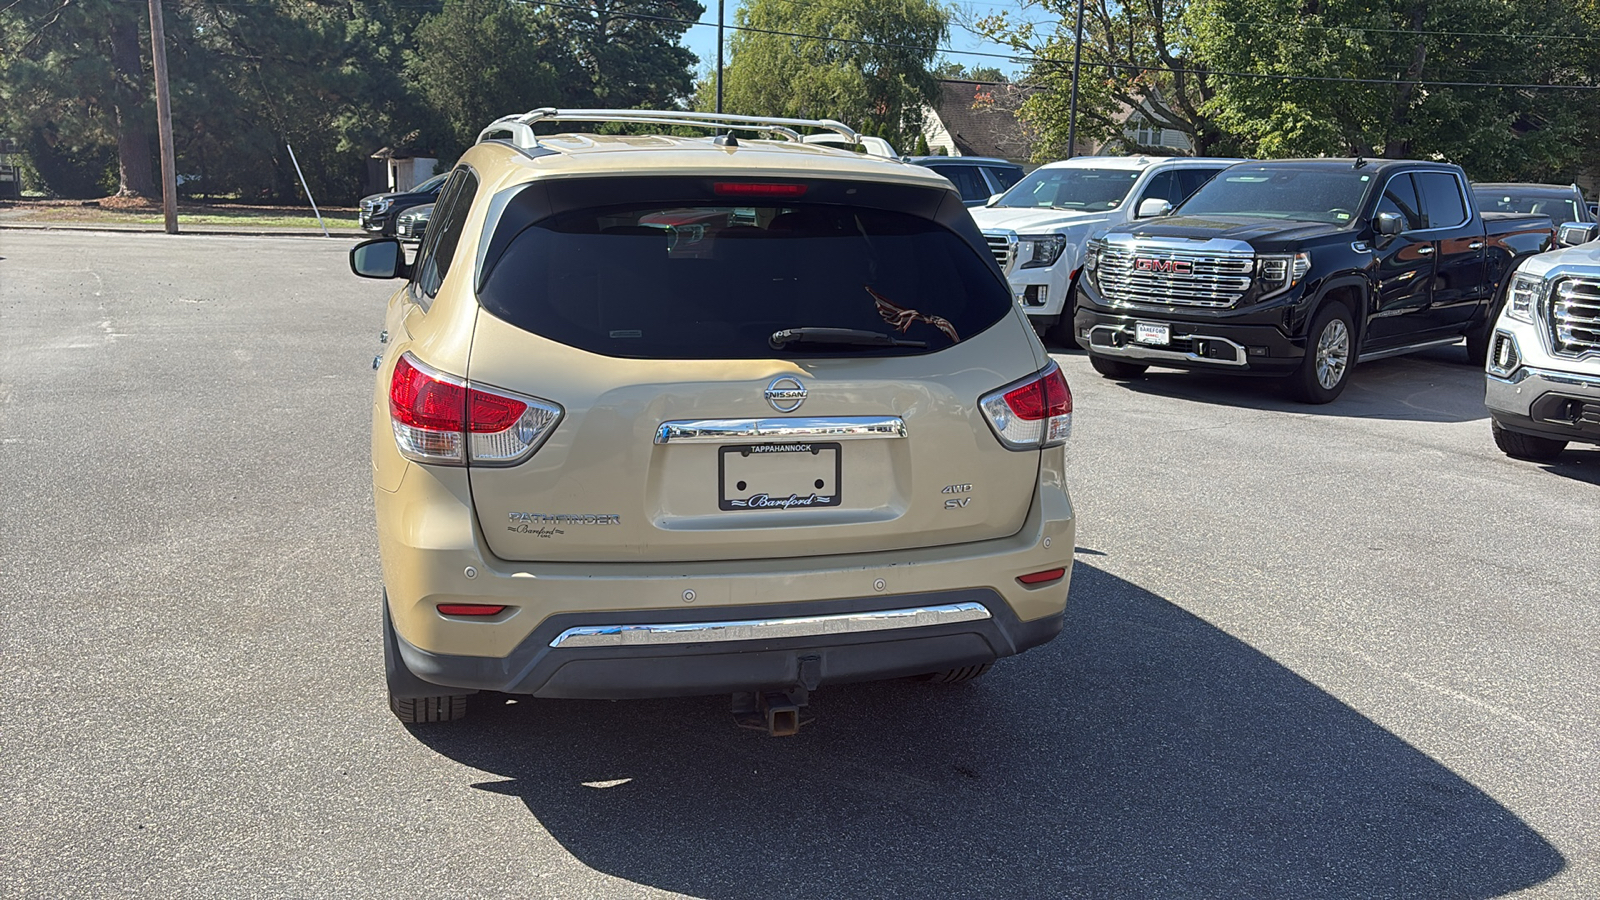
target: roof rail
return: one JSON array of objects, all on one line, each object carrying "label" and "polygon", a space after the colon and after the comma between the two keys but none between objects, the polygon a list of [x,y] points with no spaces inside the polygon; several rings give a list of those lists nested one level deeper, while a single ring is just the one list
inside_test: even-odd
[{"label": "roof rail", "polygon": [[843,136],[854,143],[862,142],[857,132],[840,122],[827,119],[816,120],[664,110],[585,109],[537,108],[524,113],[505,116],[497,119],[479,133],[477,142],[505,138],[518,147],[535,148],[539,146],[533,127],[534,123],[568,121],[591,122],[613,122],[750,131],[781,135],[789,141],[802,142],[802,137],[797,128],[815,128],[830,131]]}]

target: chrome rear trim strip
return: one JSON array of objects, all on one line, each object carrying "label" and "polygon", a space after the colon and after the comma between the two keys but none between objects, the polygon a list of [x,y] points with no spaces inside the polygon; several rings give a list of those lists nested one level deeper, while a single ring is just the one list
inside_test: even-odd
[{"label": "chrome rear trim strip", "polygon": [[654,440],[655,444],[680,443],[724,443],[736,441],[809,439],[830,441],[906,437],[906,427],[902,417],[807,417],[755,419],[679,420],[665,422],[659,427]]},{"label": "chrome rear trim strip", "polygon": [[614,647],[627,646],[762,640],[835,635],[935,626],[990,619],[990,611],[977,601],[880,611],[788,618],[686,623],[589,626],[568,628],[550,642],[552,648]]}]

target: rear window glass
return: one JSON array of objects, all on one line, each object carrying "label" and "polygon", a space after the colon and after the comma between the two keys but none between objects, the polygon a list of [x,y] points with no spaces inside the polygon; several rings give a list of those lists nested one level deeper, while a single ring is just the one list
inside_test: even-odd
[{"label": "rear window glass", "polygon": [[[523,329],[590,352],[625,358],[744,358],[911,354],[937,351],[985,330],[1010,312],[1010,293],[988,264],[965,240],[937,223],[904,213],[851,207],[774,205],[651,205],[582,210],[558,214],[527,227],[512,240],[479,293],[485,310]],[[770,340],[779,330],[833,327],[880,334],[925,346],[824,345],[811,340],[786,342],[776,350]]]}]

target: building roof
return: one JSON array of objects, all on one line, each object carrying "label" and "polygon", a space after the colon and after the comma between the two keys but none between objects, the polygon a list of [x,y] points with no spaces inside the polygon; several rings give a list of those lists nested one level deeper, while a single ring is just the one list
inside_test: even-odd
[{"label": "building roof", "polygon": [[940,94],[935,111],[961,155],[1025,159],[1031,154],[1032,142],[1015,112],[1033,88],[1007,83],[946,80],[940,82]]}]

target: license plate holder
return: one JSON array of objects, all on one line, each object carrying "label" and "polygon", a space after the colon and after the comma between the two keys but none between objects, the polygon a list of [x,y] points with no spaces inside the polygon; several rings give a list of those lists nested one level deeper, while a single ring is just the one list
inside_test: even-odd
[{"label": "license plate holder", "polygon": [[1140,344],[1157,345],[1168,345],[1171,341],[1171,325],[1164,323],[1141,322],[1135,322],[1135,341]]},{"label": "license plate holder", "polygon": [[719,478],[718,508],[725,511],[774,510],[790,512],[806,509],[840,506],[841,502],[840,484],[842,471],[841,446],[838,442],[822,443],[798,441],[781,443],[727,445],[719,448],[718,470]]}]

